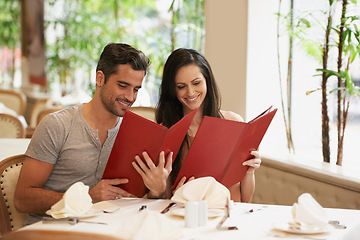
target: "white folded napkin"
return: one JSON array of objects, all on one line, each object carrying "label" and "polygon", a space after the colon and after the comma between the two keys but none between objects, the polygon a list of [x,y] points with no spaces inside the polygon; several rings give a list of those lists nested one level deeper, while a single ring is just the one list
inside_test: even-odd
[{"label": "white folded napkin", "polygon": [[218,182],[212,177],[201,177],[203,178],[198,178],[186,183],[176,191],[174,195],[171,199],[172,201],[180,203],[185,203],[188,201],[192,201],[207,200],[207,206],[210,208],[221,208],[225,206],[227,200],[230,196],[230,192],[225,186]]},{"label": "white folded napkin", "polygon": [[52,206],[50,210],[46,213],[56,219],[69,217],[74,216],[79,216],[83,215],[89,211],[93,206],[92,202],[92,198],[90,196],[88,192],[90,187],[85,185],[81,182],[77,182],[72,185],[64,194],[62,199]]},{"label": "white folded napkin", "polygon": [[178,239],[182,237],[183,235],[182,229],[174,223],[164,215],[157,212],[145,209],[137,212],[124,221],[122,223],[118,229],[117,232],[121,239],[128,240],[165,240]]},{"label": "white folded napkin", "polygon": [[324,208],[313,198],[311,194],[305,193],[298,198],[298,202],[293,204],[292,211],[293,218],[295,223],[290,223],[291,226],[297,228],[301,229],[324,228],[328,224],[329,218]]}]

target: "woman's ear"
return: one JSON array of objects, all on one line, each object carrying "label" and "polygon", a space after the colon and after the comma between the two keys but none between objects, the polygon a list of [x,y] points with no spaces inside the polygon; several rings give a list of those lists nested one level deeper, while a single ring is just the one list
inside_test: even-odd
[{"label": "woman's ear", "polygon": [[101,86],[105,84],[105,76],[103,72],[99,70],[99,71],[96,72],[96,84],[97,86]]}]

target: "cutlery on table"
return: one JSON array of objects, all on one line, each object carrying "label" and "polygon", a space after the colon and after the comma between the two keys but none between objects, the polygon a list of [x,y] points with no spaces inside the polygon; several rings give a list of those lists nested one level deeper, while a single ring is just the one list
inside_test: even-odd
[{"label": "cutlery on table", "polygon": [[222,226],[226,220],[230,217],[230,208],[229,203],[230,201],[228,197],[225,207],[225,214],[224,216],[217,225],[216,228],[219,230],[237,230],[239,229],[235,226],[227,226],[229,227]]},{"label": "cutlery on table", "polygon": [[346,229],[347,227],[346,225],[340,224],[340,222],[336,220],[330,220],[328,223],[336,228],[341,229]]},{"label": "cutlery on table", "polygon": [[172,208],[176,206],[176,203],[173,202],[171,203],[160,212],[161,214],[165,214],[166,213]]},{"label": "cutlery on table", "polygon": [[50,217],[43,217],[42,222],[43,223],[47,224],[48,223],[68,223],[72,225],[76,225],[76,224],[81,222],[82,223],[102,224],[107,225],[107,223],[99,222],[87,221],[81,220],[77,217],[72,217],[59,219],[55,219]]}]

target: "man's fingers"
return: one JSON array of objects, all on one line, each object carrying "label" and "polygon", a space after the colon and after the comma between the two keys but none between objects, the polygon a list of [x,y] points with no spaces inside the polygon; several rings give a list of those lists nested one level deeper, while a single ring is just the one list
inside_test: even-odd
[{"label": "man's fingers", "polygon": [[[143,152],[142,154],[144,158],[147,165],[147,169],[148,168],[152,170],[156,168],[156,165],[155,167],[154,163],[150,157],[147,152]],[[144,168],[143,170],[145,171]],[[145,164],[144,165],[145,167]]]},{"label": "man's fingers", "polygon": [[103,179],[102,182],[103,180],[106,184],[113,185],[125,184],[129,182],[129,180],[125,178],[120,178],[122,179],[117,178],[115,179]]}]

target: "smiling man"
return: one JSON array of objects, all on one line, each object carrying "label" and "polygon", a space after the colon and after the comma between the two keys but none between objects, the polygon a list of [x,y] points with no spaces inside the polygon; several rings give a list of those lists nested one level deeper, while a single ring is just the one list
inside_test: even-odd
[{"label": "smiling man", "polygon": [[[113,179],[101,180],[105,168],[121,122],[121,118],[134,102],[148,68],[149,60],[142,52],[126,44],[112,43],[104,48],[99,60],[96,71],[96,89],[93,99],[88,103],[70,107],[63,110],[46,116],[36,129],[26,153],[27,156],[22,167],[15,195],[15,205],[18,211],[30,214],[27,223],[31,223],[40,220],[45,211],[62,198],[65,191],[73,184],[80,181],[89,186],[89,193],[94,203],[105,200],[110,200],[131,195],[116,185],[126,184],[128,179]],[[170,153],[165,162],[164,154],[159,154],[159,166],[151,166],[151,171],[147,172],[148,176],[147,185],[149,189],[149,196],[160,197],[165,190],[166,180],[171,170],[172,159]]]}]

